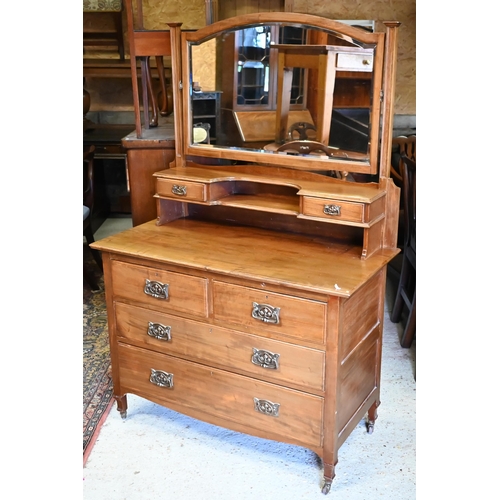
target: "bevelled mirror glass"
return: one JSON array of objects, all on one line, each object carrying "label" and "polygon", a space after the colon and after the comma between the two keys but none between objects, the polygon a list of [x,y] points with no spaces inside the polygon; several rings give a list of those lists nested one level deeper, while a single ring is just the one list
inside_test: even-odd
[{"label": "bevelled mirror glass", "polygon": [[384,35],[336,22],[322,19],[317,25],[309,21],[315,16],[308,16],[308,25],[288,22],[285,12],[246,16],[247,24],[232,26],[229,20],[216,23],[194,33],[182,33],[183,67],[183,104],[186,109],[184,131],[186,155],[287,166],[289,155],[302,155],[304,167],[310,170],[342,169],[353,172],[376,173],[380,115],[380,102]]}]

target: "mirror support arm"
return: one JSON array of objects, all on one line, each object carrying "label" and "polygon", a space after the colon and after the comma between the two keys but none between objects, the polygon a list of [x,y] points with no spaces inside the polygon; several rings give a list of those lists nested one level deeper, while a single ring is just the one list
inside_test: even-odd
[{"label": "mirror support arm", "polygon": [[393,117],[393,110],[395,94],[396,65],[397,57],[397,46],[398,28],[401,23],[396,21],[383,21],[387,29],[384,60],[383,112],[382,133],[382,137],[380,153],[380,178],[390,178],[390,166],[392,143]]},{"label": "mirror support arm", "polygon": [[[172,57],[172,76],[173,98],[173,110],[177,125],[175,127],[175,162],[177,167],[183,166],[184,150],[184,136],[183,134],[184,126],[183,122],[184,118],[182,110],[182,91],[180,87],[180,83],[182,79],[182,70],[180,57]],[[182,23],[169,23],[172,54],[181,54],[181,27]]]}]

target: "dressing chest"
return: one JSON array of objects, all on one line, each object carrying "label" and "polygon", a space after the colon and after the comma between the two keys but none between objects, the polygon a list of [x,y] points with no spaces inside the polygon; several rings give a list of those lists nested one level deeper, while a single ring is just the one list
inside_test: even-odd
[{"label": "dressing chest", "polygon": [[[317,453],[324,465],[324,494],[330,490],[339,448],[364,417],[371,433],[380,401],[380,377],[386,265],[398,252],[396,246],[399,191],[388,177],[392,126],[392,110],[397,22],[386,23],[386,33],[374,33],[315,16],[282,12],[247,15],[220,21],[196,31],[183,32],[178,24],[170,28],[174,88],[175,160],[155,174],[157,219],[94,243],[103,255],[114,392],[119,412],[126,418],[128,392],[198,419],[248,434],[307,447]],[[275,134],[271,141],[265,137],[243,147],[231,145],[233,121],[221,121],[216,144],[194,142],[192,82],[218,90],[220,66],[234,63],[219,57],[234,33],[270,25],[277,34],[290,26],[304,31],[300,43],[314,45],[314,51],[303,47],[298,51],[317,59],[317,45],[325,45],[329,59],[325,85],[322,61],[293,60],[293,68],[302,66],[303,108],[312,117],[312,124],[288,123],[287,106],[280,104],[270,116]],[[369,121],[362,149],[314,135],[319,120],[329,124],[333,114],[316,103],[329,103],[337,74],[368,70],[372,98],[366,111]],[[280,58],[269,39],[269,64],[275,65],[278,80],[266,81],[258,88],[286,89],[293,74]],[[355,114],[343,108],[334,111],[355,122]],[[296,139],[292,133],[308,129],[313,135]],[[214,80],[203,82],[208,65]]]}]

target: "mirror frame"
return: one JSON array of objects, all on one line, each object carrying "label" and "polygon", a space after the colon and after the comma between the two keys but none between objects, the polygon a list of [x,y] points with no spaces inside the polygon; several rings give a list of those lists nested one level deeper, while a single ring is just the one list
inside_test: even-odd
[{"label": "mirror frame", "polygon": [[[182,31],[180,36],[181,67],[172,73],[179,73],[181,85],[174,92],[182,102],[181,116],[183,137],[178,145],[184,156],[184,160],[188,157],[199,157],[240,161],[314,171],[328,171],[335,170],[367,174],[378,174],[378,166],[380,129],[382,114],[381,99],[375,98],[382,95],[385,33],[366,31],[341,22],[306,14],[282,12],[268,12],[239,16],[219,21],[196,31]],[[190,43],[200,44],[226,32],[233,31],[244,27],[271,24],[287,24],[332,32],[338,37],[362,48],[374,48],[371,116],[367,160],[357,161],[345,159],[329,158],[325,156],[301,155],[299,162],[296,155],[278,154],[272,151],[245,149],[244,148],[192,143],[191,78]]]}]

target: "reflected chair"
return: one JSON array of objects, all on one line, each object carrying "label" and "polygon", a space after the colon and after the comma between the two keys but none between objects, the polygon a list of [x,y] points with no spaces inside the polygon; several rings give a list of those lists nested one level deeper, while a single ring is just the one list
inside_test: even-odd
[{"label": "reflected chair", "polygon": [[[94,175],[93,168],[94,164],[95,146],[91,146],[89,150],[83,152],[83,231],[87,244],[95,242],[92,226],[92,216],[94,204]],[[99,286],[90,271],[84,263],[83,270],[84,280],[88,283],[92,290],[99,290]],[[91,248],[89,249],[101,273],[103,269],[102,259],[99,251]]]},{"label": "reflected chair", "polygon": [[402,254],[402,262],[398,285],[394,304],[390,318],[392,322],[397,323],[401,321],[404,306],[409,312],[408,313],[400,343],[402,347],[409,348],[413,341],[416,331],[416,161],[411,159],[402,153],[402,189],[404,224],[404,236]]}]

